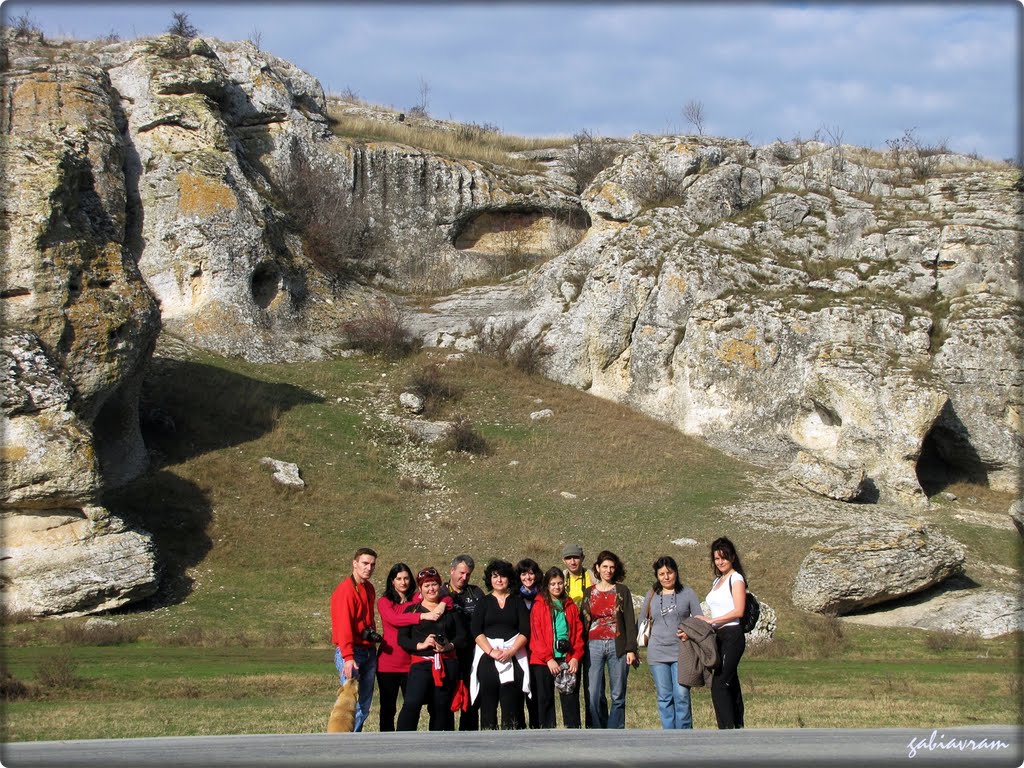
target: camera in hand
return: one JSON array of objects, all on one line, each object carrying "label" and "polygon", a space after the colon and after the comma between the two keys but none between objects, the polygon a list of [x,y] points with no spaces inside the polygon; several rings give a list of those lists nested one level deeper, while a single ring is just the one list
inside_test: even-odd
[{"label": "camera in hand", "polygon": [[571,647],[568,639],[564,638],[559,638],[555,644],[555,650],[560,654],[567,654]]},{"label": "camera in hand", "polygon": [[361,635],[362,639],[370,642],[377,643],[381,642],[383,638],[381,634],[371,627],[367,627],[362,630]]},{"label": "camera in hand", "polygon": [[445,634],[441,633],[437,633],[435,636],[435,640],[438,645],[443,647],[448,644],[448,639]]}]

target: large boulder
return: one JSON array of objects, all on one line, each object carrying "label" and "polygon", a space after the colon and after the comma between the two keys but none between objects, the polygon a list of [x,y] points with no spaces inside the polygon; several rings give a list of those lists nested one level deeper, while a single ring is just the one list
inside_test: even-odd
[{"label": "large boulder", "polygon": [[101,507],[86,507],[78,509],[57,509],[15,513],[0,512],[4,535],[0,556],[3,560],[3,599],[6,610],[36,615],[78,615],[108,611],[155,594],[157,587],[155,560],[151,538],[148,534],[128,529],[122,521]]},{"label": "large boulder", "polygon": [[813,546],[801,564],[795,580],[792,595],[793,604],[803,610],[829,615],[840,615],[922,591],[961,571],[966,557],[965,546],[915,521],[892,521],[876,527],[842,531]]}]

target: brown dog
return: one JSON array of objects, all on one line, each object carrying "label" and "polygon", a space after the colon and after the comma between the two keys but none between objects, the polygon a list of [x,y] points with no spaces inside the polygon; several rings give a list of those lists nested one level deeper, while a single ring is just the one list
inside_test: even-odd
[{"label": "brown dog", "polygon": [[358,698],[358,680],[350,677],[338,690],[337,698],[329,717],[327,728],[328,733],[352,732],[354,730],[356,706]]}]

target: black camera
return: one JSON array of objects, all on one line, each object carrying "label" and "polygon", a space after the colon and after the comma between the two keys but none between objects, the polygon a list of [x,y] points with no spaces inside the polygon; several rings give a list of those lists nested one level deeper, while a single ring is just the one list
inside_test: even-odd
[{"label": "black camera", "polygon": [[381,642],[383,640],[383,636],[371,627],[367,627],[362,630],[361,635],[362,639],[370,642],[377,643]]},{"label": "black camera", "polygon": [[441,633],[437,633],[435,636],[435,641],[439,646],[443,647],[448,644],[448,639],[445,634]]},{"label": "black camera", "polygon": [[559,638],[555,644],[555,650],[560,654],[567,654],[571,647],[568,639],[564,638]]}]

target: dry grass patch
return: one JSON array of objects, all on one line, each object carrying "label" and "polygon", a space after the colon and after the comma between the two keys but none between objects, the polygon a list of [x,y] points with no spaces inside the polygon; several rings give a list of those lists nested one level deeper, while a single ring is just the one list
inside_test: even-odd
[{"label": "dry grass patch", "polygon": [[532,139],[507,135],[492,130],[444,130],[417,126],[413,121],[397,123],[347,115],[335,107],[327,112],[334,122],[332,128],[336,136],[361,141],[374,141],[400,143],[456,159],[496,165],[522,173],[543,173],[543,166],[533,161],[511,156],[510,152],[568,146],[569,139]]}]

